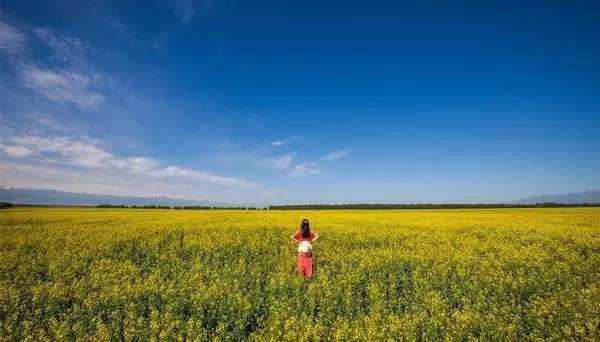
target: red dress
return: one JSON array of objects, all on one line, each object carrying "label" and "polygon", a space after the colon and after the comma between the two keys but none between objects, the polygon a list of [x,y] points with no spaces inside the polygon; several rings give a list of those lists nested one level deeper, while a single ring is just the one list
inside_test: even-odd
[{"label": "red dress", "polygon": [[[298,253],[297,262],[297,267],[299,274],[303,276],[308,279],[312,278],[313,272],[313,256],[303,253]],[[308,238],[303,238],[301,231],[296,232],[293,237],[298,241],[302,241],[306,240],[310,242],[314,239],[315,233],[312,229]]]}]

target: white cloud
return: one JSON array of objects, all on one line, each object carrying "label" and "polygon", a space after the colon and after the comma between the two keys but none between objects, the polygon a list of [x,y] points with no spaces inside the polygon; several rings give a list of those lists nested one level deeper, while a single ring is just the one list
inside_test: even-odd
[{"label": "white cloud", "polygon": [[117,172],[107,175],[103,170],[93,169],[66,168],[62,165],[25,163],[0,160],[0,173],[2,177],[2,183],[11,187],[24,188],[54,189],[64,191],[82,192],[112,195],[135,196],[169,196],[178,198],[219,200],[213,193],[209,191],[206,185],[190,185],[174,182],[162,182],[156,178],[131,174],[126,172]]},{"label": "white cloud", "polygon": [[14,27],[5,22],[5,20],[0,20],[0,51],[10,54],[17,54],[23,51],[27,48],[27,36]]},{"label": "white cloud", "polygon": [[[86,53],[93,50],[81,40],[46,29],[24,29],[20,31],[0,21],[0,47],[3,57],[7,51],[19,52],[16,58],[6,59],[7,64],[11,66],[18,82],[23,84],[23,94],[33,94],[48,100],[40,102],[48,111],[34,107],[27,106],[22,109],[27,120],[18,120],[33,129],[27,130],[25,125],[4,130],[5,134],[0,134],[0,184],[24,187],[48,188],[60,190],[129,195],[169,196],[195,199],[205,197],[213,199],[242,200],[246,196],[251,199],[262,190],[258,184],[239,177],[197,169],[188,165],[175,165],[136,154],[129,155],[118,153],[108,148],[100,141],[70,136],[60,136],[70,133],[59,125],[62,121],[72,129],[79,127],[77,122],[72,124],[64,120],[71,116],[62,114],[80,112],[74,108],[62,108],[49,102],[63,103],[81,108],[96,108],[107,101],[106,109],[113,109],[108,94],[114,94],[110,87],[111,78],[95,70],[88,62]],[[36,54],[22,53],[31,50],[36,46]],[[43,50],[38,53],[40,43]],[[27,131],[30,135],[19,135]],[[50,115],[39,115],[38,112]]]},{"label": "white cloud", "polygon": [[25,85],[32,90],[44,96],[49,99],[59,103],[70,103],[82,108],[95,108],[104,101],[104,96],[92,89],[95,82],[94,78],[87,74],[69,70],[54,70],[46,69],[31,63],[21,65],[20,70],[21,77]]},{"label": "white cloud", "polygon": [[[68,103],[84,109],[93,109],[99,106],[104,100],[104,96],[100,93],[99,89],[104,83],[105,76],[89,67],[85,58],[87,47],[79,38],[63,34],[59,35],[54,34],[51,30],[43,28],[33,28],[33,34],[49,48],[48,60],[44,61],[36,60],[27,54],[19,54],[21,52],[29,49],[28,36],[17,29],[4,22],[0,22],[0,50],[9,54],[18,54],[18,59],[7,59],[15,68],[23,84],[28,88],[50,100],[63,104]],[[43,65],[49,62],[53,64],[52,69]]]},{"label": "white cloud", "polygon": [[68,131],[68,130],[62,126],[58,124],[57,124],[48,117],[42,115],[36,112],[30,115],[29,114],[30,121],[31,120],[39,125],[43,126],[46,130],[47,129],[58,132],[65,133]]},{"label": "white cloud", "polygon": [[331,161],[343,159],[349,157],[351,149],[341,149],[343,150],[338,150],[331,153],[321,158],[323,160],[327,161]]},{"label": "white cloud", "polygon": [[167,166],[150,172],[150,175],[158,177],[162,177],[179,178],[193,180],[226,186],[240,187],[255,188],[259,186],[257,184],[233,177],[227,177],[215,175],[212,174],[176,166]]},{"label": "white cloud", "polygon": [[100,148],[92,141],[75,141],[67,137],[50,137],[28,136],[18,136],[9,138],[15,145],[25,147],[33,151],[54,153],[64,158],[62,162],[74,165],[92,168],[106,165],[106,162],[111,162],[115,159],[111,154]]},{"label": "white cloud", "polygon": [[79,67],[85,66],[85,55],[87,48],[79,38],[64,34],[60,35],[55,35],[51,30],[44,28],[34,28],[33,31],[40,41],[47,45],[51,52],[50,60],[58,62],[67,63]]},{"label": "white cloud", "polygon": [[308,176],[309,175],[321,173],[321,170],[319,164],[315,162],[304,162],[294,163],[295,153],[290,153],[281,156],[269,159],[269,164],[279,170],[284,170],[289,176],[296,177]]},{"label": "white cloud", "polygon": [[288,173],[288,175],[295,177],[299,177],[306,176],[314,174],[318,174],[321,173],[321,169],[320,169],[318,164],[313,162],[301,162],[303,163],[296,164]]},{"label": "white cloud", "polygon": [[286,139],[276,140],[269,142],[269,145],[274,146],[282,146],[294,141],[300,138],[299,136],[292,136]]},{"label": "white cloud", "polygon": [[[99,142],[94,140],[76,140],[69,137],[44,137],[27,135],[25,136],[15,136],[5,139],[6,144],[0,145],[6,154],[14,158],[21,158],[32,155],[37,157],[27,161],[22,167],[28,166],[28,170],[43,169],[51,169],[53,174],[77,175],[79,178],[89,174],[88,180],[77,180],[81,182],[104,184],[108,178],[112,182],[121,182],[124,187],[130,181],[145,180],[147,186],[159,188],[167,183],[171,187],[184,187],[217,186],[237,188],[257,188],[258,184],[235,177],[228,177],[173,165],[161,166],[159,161],[150,158],[138,156],[134,157],[118,157],[102,148]],[[24,181],[17,175],[12,175],[22,182]]]},{"label": "white cloud", "polygon": [[1,149],[8,155],[15,158],[22,158],[27,156],[31,154],[32,152],[31,150],[25,147],[21,146],[14,146],[0,145],[0,149]]},{"label": "white cloud", "polygon": [[151,158],[141,157],[129,157],[124,159],[124,164],[121,166],[128,168],[135,173],[146,173],[151,171],[160,164],[155,160]]},{"label": "white cloud", "polygon": [[294,153],[288,153],[290,154],[283,155],[275,158],[271,158],[270,161],[273,166],[278,169],[283,170],[290,168],[293,162],[294,157]]},{"label": "white cloud", "polygon": [[45,127],[53,127],[54,125],[52,121],[46,117],[41,116],[37,114],[36,113],[33,117],[34,120],[38,123]]}]

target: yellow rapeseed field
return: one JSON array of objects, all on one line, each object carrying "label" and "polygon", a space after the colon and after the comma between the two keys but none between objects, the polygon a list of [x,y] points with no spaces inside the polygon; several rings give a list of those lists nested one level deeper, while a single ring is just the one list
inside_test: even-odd
[{"label": "yellow rapeseed field", "polygon": [[[92,209],[13,209],[0,211],[0,336],[2,340],[195,340],[420,340],[529,340],[600,339],[600,208],[568,208],[556,209],[345,211],[216,211]],[[295,246],[288,237],[298,228],[301,218],[308,218],[321,237],[315,244],[316,277],[311,281],[304,281],[295,274]]]}]

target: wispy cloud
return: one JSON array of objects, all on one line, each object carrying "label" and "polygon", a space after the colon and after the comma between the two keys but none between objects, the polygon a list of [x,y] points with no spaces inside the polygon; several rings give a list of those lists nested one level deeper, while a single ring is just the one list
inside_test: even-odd
[{"label": "wispy cloud", "polygon": [[105,166],[109,164],[117,165],[118,160],[109,153],[97,146],[97,143],[93,141],[76,141],[66,137],[45,137],[27,135],[23,136],[14,136],[7,139],[12,143],[14,147],[23,147],[35,152],[38,154],[51,153],[50,155],[45,155],[46,160],[51,160],[55,162],[72,166],[81,166],[91,168]]},{"label": "wispy cloud", "polygon": [[0,51],[9,54],[18,54],[24,51],[27,47],[27,41],[28,39],[26,35],[16,28],[10,25],[4,20],[0,20]]},{"label": "wispy cloud", "polygon": [[93,89],[96,81],[91,75],[71,70],[58,69],[56,70],[47,69],[31,63],[20,65],[19,70],[23,83],[30,89],[43,96],[53,101],[60,103],[68,103],[73,104],[80,108],[87,109],[85,108],[93,109],[98,107],[98,105],[104,101],[104,96]]},{"label": "wispy cloud", "polygon": [[314,174],[318,174],[322,172],[318,164],[313,162],[301,162],[303,163],[296,164],[288,173],[288,175],[295,177],[299,177],[306,176]]},{"label": "wispy cloud", "polygon": [[276,168],[282,170],[289,169],[292,165],[295,153],[290,153],[278,157],[272,158],[270,160],[271,164]]},{"label": "wispy cloud", "polygon": [[75,139],[63,136],[39,136],[26,135],[22,136],[13,136],[3,140],[0,149],[5,155],[5,157],[22,159],[29,156],[29,169],[53,167],[54,172],[67,169],[82,176],[86,174],[90,175],[88,182],[95,182],[99,179],[121,179],[125,182],[133,177],[141,177],[146,180],[149,187],[165,181],[172,185],[183,186],[206,185],[241,188],[257,188],[258,184],[239,178],[219,175],[174,165],[163,165],[155,159],[141,156],[125,157],[119,157],[102,148],[99,141],[87,139]]},{"label": "wispy cloud", "polygon": [[[90,129],[89,115],[79,115],[83,109],[102,109],[101,117],[127,112],[132,108],[143,108],[153,102],[141,88],[124,85],[122,75],[115,74],[115,80],[104,70],[111,70],[107,64],[95,64],[89,55],[96,48],[83,40],[53,28],[33,28],[27,24],[7,24],[3,19],[0,23],[0,49],[3,55],[15,54],[3,61],[11,74],[9,90],[21,96],[19,101],[29,101],[33,94],[37,97],[30,105],[18,107],[0,127],[0,182],[4,185],[111,194],[152,196],[163,195],[181,198],[235,201],[246,199],[256,200],[263,187],[239,174],[220,171],[237,167],[213,163],[220,166],[220,170],[209,170],[210,166],[185,165],[180,162],[165,162],[160,155],[150,155],[154,152],[134,153],[121,153],[109,146],[118,146],[122,150],[126,149],[148,151],[153,147],[148,144],[141,148],[132,148],[116,142],[112,131]],[[128,98],[127,104],[116,101],[116,89],[144,93],[135,98],[135,106],[131,106],[131,96],[118,95]],[[87,132],[98,132],[106,137],[105,141],[81,137]],[[163,49],[164,37],[160,37],[154,49]],[[146,47],[150,50],[150,41],[145,41]],[[100,69],[95,65],[102,65],[107,69]]]},{"label": "wispy cloud", "polygon": [[58,35],[54,34],[54,32],[46,28],[34,28],[33,31],[40,41],[46,45],[49,49],[51,51],[50,60],[54,62],[62,62],[77,67],[81,67],[85,66],[85,54],[88,48],[79,38],[64,34]]},{"label": "wispy cloud", "polygon": [[54,131],[55,133],[57,132],[66,133],[68,130],[56,123],[48,117],[40,114],[41,113],[36,112],[30,115],[29,114],[29,119],[37,124],[41,126],[46,130]]},{"label": "wispy cloud", "polygon": [[[104,76],[89,67],[85,59],[86,45],[79,39],[65,34],[57,35],[47,28],[33,28],[33,36],[48,47],[49,53],[48,62],[55,64],[52,68],[44,66],[44,61],[35,60],[29,55],[20,55],[15,59],[10,61],[17,71],[21,80],[26,87],[49,100],[64,104],[68,103],[84,109],[95,109],[104,101],[104,96],[98,90],[103,83]],[[29,49],[29,37],[22,31],[4,22],[0,22],[0,50],[10,53],[18,53]]]},{"label": "wispy cloud", "polygon": [[282,146],[292,142],[300,138],[299,136],[291,136],[290,138],[284,139],[272,140],[274,141],[269,142],[269,145],[274,146]]},{"label": "wispy cloud", "polygon": [[[321,173],[322,169],[320,161],[295,161],[296,153],[294,152],[275,157],[269,159],[269,164],[279,170],[285,171],[287,175],[294,177],[302,177]],[[350,153],[350,149],[344,149],[335,151],[321,158],[321,161],[332,161],[347,158]],[[282,141],[275,141],[270,144],[277,146],[281,145]],[[293,137],[289,139],[296,139]]]},{"label": "wispy cloud", "polygon": [[23,158],[31,154],[32,152],[31,150],[25,147],[21,146],[10,146],[2,144],[0,144],[0,150],[1,150],[6,154],[11,157],[16,158]]},{"label": "wispy cloud", "polygon": [[173,178],[187,180],[191,180],[218,185],[234,187],[255,188],[259,186],[255,183],[249,182],[239,178],[221,176],[199,171],[170,165],[172,166],[169,166],[151,171],[149,175],[158,177]]},{"label": "wispy cloud", "polygon": [[345,148],[347,149],[343,149],[335,151],[321,158],[322,160],[327,161],[331,161],[343,159],[348,158],[350,154],[351,149]]}]

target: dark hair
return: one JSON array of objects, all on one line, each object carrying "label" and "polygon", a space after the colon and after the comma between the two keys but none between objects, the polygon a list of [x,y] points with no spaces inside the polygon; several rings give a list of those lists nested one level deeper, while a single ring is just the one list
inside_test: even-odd
[{"label": "dark hair", "polygon": [[310,227],[309,220],[307,219],[303,219],[301,223],[300,230],[303,238],[309,238],[310,236]]}]

